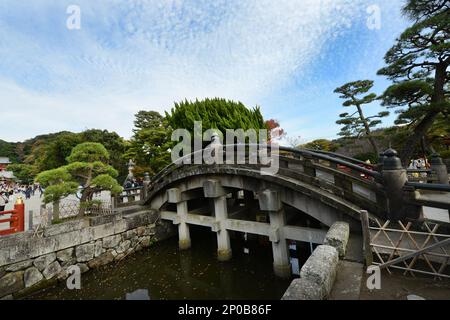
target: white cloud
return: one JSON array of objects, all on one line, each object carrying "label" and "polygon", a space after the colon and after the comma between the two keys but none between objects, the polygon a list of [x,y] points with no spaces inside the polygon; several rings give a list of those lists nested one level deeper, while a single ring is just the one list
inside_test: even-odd
[{"label": "white cloud", "polygon": [[[61,130],[81,130],[92,127],[114,130],[127,138],[131,134],[133,114],[143,108],[161,111],[170,108],[174,101],[216,96],[240,100],[250,106],[260,103],[261,98],[282,87],[292,75],[304,70],[319,52],[325,42],[337,36],[341,30],[347,28],[364,7],[366,1],[334,0],[309,0],[185,1],[181,0],[163,1],[112,1],[108,2],[78,1],[82,11],[82,31],[69,31],[65,29],[65,15],[64,4],[57,5],[41,0],[31,8],[23,5],[25,10],[34,10],[37,20],[25,21],[26,26],[8,23],[0,19],[0,75],[0,96],[2,97],[0,139],[20,140],[37,134]],[[21,12],[20,6],[11,0],[9,5]],[[37,22],[36,30],[31,30]]]}]

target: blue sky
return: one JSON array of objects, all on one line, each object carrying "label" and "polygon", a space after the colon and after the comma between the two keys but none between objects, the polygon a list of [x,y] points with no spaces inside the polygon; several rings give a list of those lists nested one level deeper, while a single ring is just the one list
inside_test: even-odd
[{"label": "blue sky", "polygon": [[[142,109],[162,111],[171,109],[174,101],[217,96],[241,101],[249,107],[261,106],[265,117],[278,119],[290,136],[306,141],[318,138],[334,138],[340,128],[334,123],[343,108],[333,89],[349,81],[368,78],[376,81],[375,92],[380,94],[389,83],[386,79],[376,76],[376,71],[383,66],[383,55],[408,23],[399,13],[403,1],[397,0],[269,0],[112,0],[94,1],[36,0],[30,1],[0,0],[0,140],[20,141],[40,134],[64,130],[79,131],[89,128],[114,130],[126,138],[130,137],[135,113]],[[69,30],[66,26],[68,5],[77,4],[81,10],[81,30]],[[374,5],[381,9],[380,29],[370,29],[367,25],[369,15],[367,8]],[[375,104],[367,108],[368,113],[380,111],[380,107]],[[392,124],[393,116],[384,123]]]}]

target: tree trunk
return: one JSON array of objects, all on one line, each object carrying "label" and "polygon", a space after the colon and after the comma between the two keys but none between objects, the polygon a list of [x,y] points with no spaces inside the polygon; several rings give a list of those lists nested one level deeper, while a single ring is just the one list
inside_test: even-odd
[{"label": "tree trunk", "polygon": [[376,146],[375,140],[372,135],[370,130],[369,125],[362,111],[362,108],[357,103],[358,114],[359,112],[360,117],[363,122],[365,129],[365,131],[370,143],[371,144],[376,156],[378,157],[379,152],[378,149],[377,144]]},{"label": "tree trunk", "polygon": [[432,125],[439,112],[429,112],[420,122],[414,129],[413,133],[407,140],[400,154],[400,158],[404,166],[407,166],[412,158],[416,147],[421,139],[428,131]]},{"label": "tree trunk", "polygon": [[414,129],[413,134],[409,137],[405,143],[405,145],[400,154],[400,157],[403,164],[405,166],[409,163],[414,153],[415,149],[417,145],[424,135],[426,135],[429,130],[433,124],[435,119],[441,111],[434,106],[444,102],[445,98],[444,88],[446,76],[446,72],[447,64],[441,64],[436,67],[434,86],[434,92],[431,100],[432,104],[431,109],[419,123]]},{"label": "tree trunk", "polygon": [[85,215],[86,207],[85,209],[84,203],[85,203],[89,200],[90,194],[91,193],[89,189],[84,189],[81,196],[80,201],[79,217],[83,217]]},{"label": "tree trunk", "polygon": [[92,191],[90,187],[89,187],[92,180],[92,168],[90,168],[86,182],[84,185],[84,190],[83,188],[82,195],[80,201],[80,206],[79,217],[83,217],[85,214],[86,209],[83,204],[91,199],[92,195]]}]

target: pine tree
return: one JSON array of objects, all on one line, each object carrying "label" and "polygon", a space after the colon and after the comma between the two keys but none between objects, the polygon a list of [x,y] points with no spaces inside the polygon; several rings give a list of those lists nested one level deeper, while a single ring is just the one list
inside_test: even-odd
[{"label": "pine tree", "polygon": [[395,82],[383,93],[383,105],[396,108],[399,106],[397,124],[406,124],[412,129],[412,133],[409,137],[400,153],[401,158],[404,164],[409,162],[419,142],[427,133],[439,115],[448,116],[450,111],[449,94],[449,86],[448,81],[450,76],[447,70],[450,63],[450,9],[448,0],[409,0],[403,9],[404,14],[414,21],[413,25],[405,30],[397,40],[395,44],[385,55],[386,67],[378,71],[379,75],[384,75]]},{"label": "pine tree", "polygon": [[371,132],[371,129],[381,123],[381,118],[389,115],[389,112],[381,112],[376,115],[366,117],[363,112],[362,106],[365,104],[370,104],[377,98],[376,94],[371,93],[360,98],[358,96],[367,93],[373,86],[373,81],[369,80],[362,80],[348,83],[334,90],[335,93],[341,93],[340,98],[346,99],[343,104],[344,107],[356,107],[356,111],[351,114],[347,112],[339,115],[341,119],[335,122],[343,126],[339,135],[346,137],[351,137],[355,136],[359,138],[364,135],[368,138],[376,155],[378,155],[378,148]]}]

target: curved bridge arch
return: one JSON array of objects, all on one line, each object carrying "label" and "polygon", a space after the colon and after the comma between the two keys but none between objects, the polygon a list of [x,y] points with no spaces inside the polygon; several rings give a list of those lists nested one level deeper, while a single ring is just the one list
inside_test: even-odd
[{"label": "curved bridge arch", "polygon": [[168,203],[167,189],[176,188],[180,190],[183,199],[190,200],[195,198],[189,192],[203,188],[205,182],[211,180],[220,181],[221,186],[225,188],[230,192],[234,190],[242,190],[251,191],[257,194],[266,190],[271,190],[279,193],[281,202],[299,210],[330,227],[335,221],[347,221],[353,229],[360,229],[359,212],[361,208],[333,194],[327,192],[319,188],[297,180],[281,176],[260,175],[259,171],[251,168],[236,167],[225,165],[199,165],[186,167],[182,166],[165,176],[162,182],[149,192],[147,203],[152,209],[160,210],[164,204]]},{"label": "curved bridge arch", "polygon": [[[217,233],[218,253],[219,260],[227,260],[231,258],[230,231],[250,233],[267,236],[272,243],[275,274],[284,277],[290,275],[289,251],[286,239],[322,244],[326,233],[322,228],[313,228],[288,224],[285,208],[290,207],[310,217],[326,226],[330,226],[336,221],[347,221],[351,229],[360,230],[359,216],[361,208],[370,208],[372,212],[378,210],[377,202],[383,195],[379,189],[379,173],[368,169],[356,160],[352,162],[325,154],[284,148],[278,153],[279,169],[275,175],[262,174],[261,165],[240,164],[190,165],[172,164],[152,179],[144,189],[143,203],[160,212],[162,219],[170,220],[178,226],[179,243],[180,249],[188,249],[191,245],[189,230],[191,224],[209,227]],[[237,219],[229,214],[229,195],[237,190],[250,192],[258,198],[258,210],[265,213],[270,223],[262,223],[255,220]],[[191,214],[188,209],[188,201],[200,198],[211,198],[213,205],[207,214]],[[175,203],[177,212],[164,210],[168,207],[172,208]]]}]

